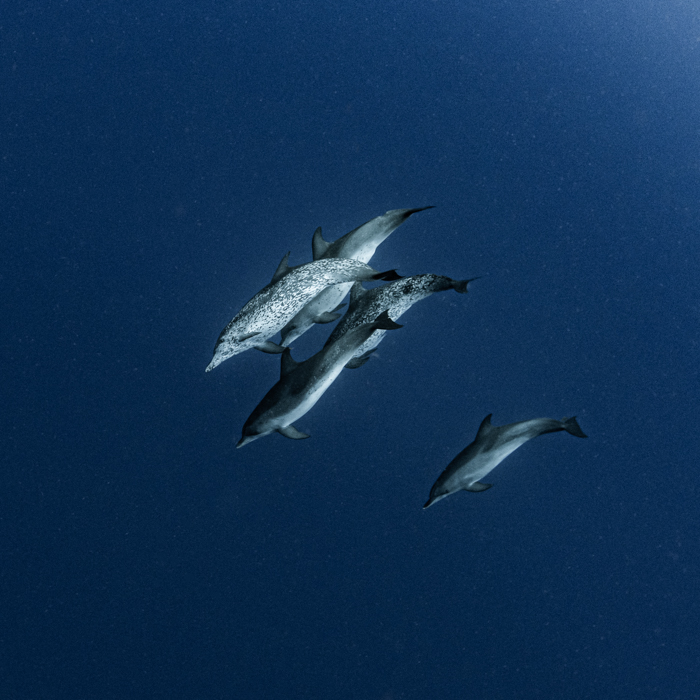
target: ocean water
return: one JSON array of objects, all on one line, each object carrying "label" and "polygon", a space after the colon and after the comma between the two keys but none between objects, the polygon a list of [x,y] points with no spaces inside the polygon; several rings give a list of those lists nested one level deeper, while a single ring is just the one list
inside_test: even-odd
[{"label": "ocean water", "polygon": [[[152,699],[500,700],[700,697],[700,546],[698,449],[700,284],[700,9],[688,0],[354,2],[7,2],[0,11],[0,241],[2,404],[0,412],[0,697],[9,700]],[[295,442],[273,434],[236,451],[244,421],[279,375],[279,357],[250,350],[205,373],[218,334],[243,304],[267,283],[287,250],[293,265],[311,261],[311,235],[318,225],[330,241],[389,209],[427,206],[382,243],[371,263],[376,269],[477,279],[466,295],[442,292],[411,307],[365,367],[344,373],[297,426],[312,438]],[[559,432],[526,443],[489,475],[485,493],[458,493],[423,511],[430,487],[447,463],[470,442],[488,412],[496,425],[537,417],[577,416],[587,441]],[[316,326],[293,344],[292,355],[301,361],[320,349],[333,326]]]}]

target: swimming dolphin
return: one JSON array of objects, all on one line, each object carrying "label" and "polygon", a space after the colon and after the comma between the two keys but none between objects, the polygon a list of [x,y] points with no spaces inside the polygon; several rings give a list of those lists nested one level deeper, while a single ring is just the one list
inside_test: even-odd
[{"label": "swimming dolphin", "polygon": [[[459,293],[466,293],[468,285],[474,279],[456,280],[443,276],[431,274],[423,274],[403,278],[384,286],[365,290],[359,282],[352,285],[350,303],[347,313],[333,331],[326,344],[334,342],[353,328],[374,318],[384,310],[388,310],[390,318],[395,321],[412,305],[436,292],[453,289]],[[348,368],[358,368],[369,360],[370,355],[381,341],[384,335],[384,330],[377,330],[364,344],[357,349],[354,356],[347,365]]]},{"label": "swimming dolphin", "polygon": [[311,299],[320,291],[328,286],[360,280],[393,280],[401,278],[394,271],[378,272],[364,263],[354,260],[333,258],[316,261],[294,267],[288,266],[288,252],[280,263],[270,283],[254,296],[222,331],[215,345],[213,358],[205,370],[209,372],[231,356],[252,348],[271,353],[282,353],[284,348],[268,340],[276,333]]},{"label": "swimming dolphin", "polygon": [[[413,214],[435,207],[428,206],[419,208],[396,209],[374,218],[331,243],[324,241],[320,227],[316,229],[312,241],[313,260],[333,258],[348,258],[368,263],[381,243],[395,230]],[[316,323],[328,323],[339,318],[341,314],[336,312],[350,289],[350,283],[327,288],[322,291],[291,319],[281,332],[281,346],[287,346],[310,328]]]},{"label": "swimming dolphin", "polygon": [[562,420],[539,418],[496,427],[491,425],[491,413],[482,422],[474,441],[458,454],[448,465],[432,487],[429,497],[423,508],[427,508],[444,497],[461,490],[477,492],[486,490],[492,486],[478,481],[491,471],[515,450],[527,441],[542,434],[564,430],[577,437],[586,438],[575,417]]},{"label": "swimming dolphin", "polygon": [[254,410],[243,426],[242,437],[236,447],[241,447],[258,438],[276,432],[292,439],[303,439],[310,436],[296,429],[292,423],[307,413],[316,403],[337,377],[358,346],[362,344],[376,329],[393,330],[403,327],[391,321],[385,311],[375,321],[357,327],[335,343],[326,347],[303,362],[295,362],[288,347],[281,356],[281,377]]}]

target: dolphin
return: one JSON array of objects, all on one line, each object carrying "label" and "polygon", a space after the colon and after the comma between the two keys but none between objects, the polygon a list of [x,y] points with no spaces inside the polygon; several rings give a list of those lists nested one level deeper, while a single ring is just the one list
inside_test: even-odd
[{"label": "dolphin", "polygon": [[498,427],[492,426],[491,421],[492,414],[488,414],[482,422],[474,441],[463,450],[448,464],[431,489],[429,497],[423,508],[427,508],[444,497],[461,490],[477,492],[489,489],[492,485],[478,481],[488,474],[510,454],[528,440],[546,433],[562,431],[566,431],[577,437],[586,438],[575,417],[561,420],[540,418],[514,423]]},{"label": "dolphin", "polygon": [[[378,247],[389,235],[412,215],[418,212],[433,208],[432,206],[417,208],[396,209],[374,218],[331,243],[323,240],[321,227],[317,228],[313,236],[312,245],[313,259],[346,258],[368,263]],[[342,307],[342,301],[350,289],[350,283],[327,288],[322,291],[291,319],[281,331],[281,346],[287,346],[310,328],[316,323],[328,323],[338,319],[341,315],[337,310]]]},{"label": "dolphin", "polygon": [[[333,331],[326,344],[334,342],[354,327],[366,323],[384,310],[388,310],[390,318],[395,321],[412,305],[436,292],[453,289],[459,293],[467,293],[468,284],[474,279],[456,280],[443,276],[431,274],[423,274],[403,278],[384,286],[365,290],[359,282],[352,285],[350,302],[347,313]],[[346,367],[354,369],[363,365],[374,351],[384,336],[384,330],[378,330],[358,348]]]},{"label": "dolphin", "polygon": [[231,356],[252,348],[271,353],[282,353],[284,348],[269,341],[301,308],[321,290],[329,286],[361,280],[390,280],[401,279],[394,270],[378,272],[364,263],[356,260],[334,258],[315,261],[294,267],[288,265],[289,252],[280,263],[270,283],[254,296],[222,331],[215,345],[213,358],[205,370],[209,372]]},{"label": "dolphin", "polygon": [[258,438],[277,432],[290,439],[303,439],[310,436],[296,429],[292,423],[307,413],[331,385],[358,347],[377,329],[392,330],[403,327],[391,321],[386,311],[374,321],[357,327],[336,342],[326,347],[303,362],[294,362],[289,348],[285,349],[281,357],[281,378],[265,396],[245,422],[237,447],[241,447]]}]

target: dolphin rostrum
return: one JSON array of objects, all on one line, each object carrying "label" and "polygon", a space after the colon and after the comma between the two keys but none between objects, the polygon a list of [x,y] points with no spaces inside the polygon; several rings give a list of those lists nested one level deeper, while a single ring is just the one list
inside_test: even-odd
[{"label": "dolphin rostrum", "polygon": [[310,410],[338,376],[357,348],[377,329],[392,330],[403,327],[391,320],[385,311],[374,321],[357,327],[335,343],[326,347],[303,362],[294,362],[289,348],[285,349],[281,358],[281,378],[270,390],[250,415],[243,426],[242,437],[236,447],[241,447],[258,438],[276,432],[292,439],[302,439],[310,437],[291,425]]},{"label": "dolphin rostrum", "polygon": [[268,340],[276,333],[312,298],[320,291],[329,286],[361,280],[393,280],[401,278],[394,271],[378,272],[364,263],[356,260],[334,258],[315,261],[294,267],[288,266],[288,252],[279,265],[270,283],[251,299],[222,331],[215,345],[213,358],[205,370],[210,371],[231,356],[252,348],[272,353],[282,353],[284,348]]},{"label": "dolphin rostrum", "polygon": [[[365,290],[359,282],[352,285],[350,301],[347,313],[333,331],[326,344],[334,342],[353,328],[374,318],[384,310],[388,310],[390,318],[395,321],[412,305],[436,292],[453,289],[459,293],[467,293],[468,284],[474,279],[456,280],[443,276],[431,274],[423,274],[403,278],[384,286]],[[376,348],[384,336],[384,330],[377,330],[362,346],[357,349],[354,356],[347,365],[348,368],[358,368],[369,360],[370,355]]]},{"label": "dolphin rostrum", "polygon": [[[435,207],[428,206],[419,208],[396,209],[374,218],[331,243],[323,239],[320,227],[316,229],[312,241],[313,259],[346,258],[368,263],[381,243],[395,230],[413,214]],[[337,313],[339,306],[350,289],[351,284],[344,284],[324,289],[298,312],[281,331],[281,345],[287,346],[310,328],[316,323],[327,323],[338,319],[341,314]]]},{"label": "dolphin rostrum", "polygon": [[583,432],[574,417],[562,420],[539,418],[496,427],[491,424],[491,413],[482,422],[474,441],[463,450],[448,464],[431,489],[429,497],[423,508],[427,508],[444,497],[461,490],[477,492],[486,490],[492,486],[479,481],[490,472],[510,454],[528,440],[546,433],[564,431],[581,438],[587,437]]}]

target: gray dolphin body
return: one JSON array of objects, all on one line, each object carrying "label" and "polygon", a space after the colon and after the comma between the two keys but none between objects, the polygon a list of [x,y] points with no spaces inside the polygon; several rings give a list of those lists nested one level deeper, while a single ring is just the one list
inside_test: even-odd
[{"label": "gray dolphin body", "polygon": [[287,262],[289,253],[281,261],[270,283],[251,299],[222,331],[215,345],[213,358],[205,370],[210,371],[230,357],[251,348],[273,353],[281,353],[285,349],[269,341],[298,311],[320,291],[332,285],[362,280],[379,279],[394,280],[400,277],[393,271],[378,272],[361,261],[346,259],[325,259],[290,268]]},{"label": "gray dolphin body", "polygon": [[566,431],[577,437],[586,438],[575,417],[562,420],[539,418],[497,427],[491,425],[491,413],[482,422],[474,441],[455,457],[444,470],[431,489],[428,501],[422,507],[426,508],[445,497],[461,490],[479,492],[490,488],[491,484],[480,483],[480,479],[489,473],[508,456],[525,442],[540,435],[551,432]]},{"label": "gray dolphin body", "polygon": [[[374,218],[331,243],[323,239],[320,227],[316,229],[312,241],[313,259],[346,258],[368,263],[381,243],[395,230],[413,214],[433,207],[429,206],[420,208],[394,209]],[[337,313],[338,307],[350,289],[350,283],[324,289],[298,312],[281,331],[281,346],[287,346],[316,323],[326,323],[336,320],[341,314]]]},{"label": "gray dolphin body", "polygon": [[[453,289],[459,293],[466,293],[468,285],[472,280],[456,280],[443,276],[431,274],[423,274],[403,278],[384,286],[365,290],[359,282],[352,285],[350,305],[346,314],[333,331],[326,344],[334,342],[352,329],[378,316],[382,311],[387,310],[391,319],[395,321],[414,304],[434,293]],[[384,337],[384,331],[379,329],[357,349],[347,368],[356,368],[362,366]]]},{"label": "gray dolphin body", "polygon": [[258,438],[276,432],[292,439],[302,439],[310,436],[295,429],[292,423],[307,413],[331,385],[355,351],[376,329],[393,330],[402,327],[392,321],[386,312],[374,321],[356,328],[335,343],[326,347],[305,361],[298,363],[292,359],[289,347],[281,356],[281,377],[254,410],[243,426],[242,437],[236,447],[241,447]]}]

